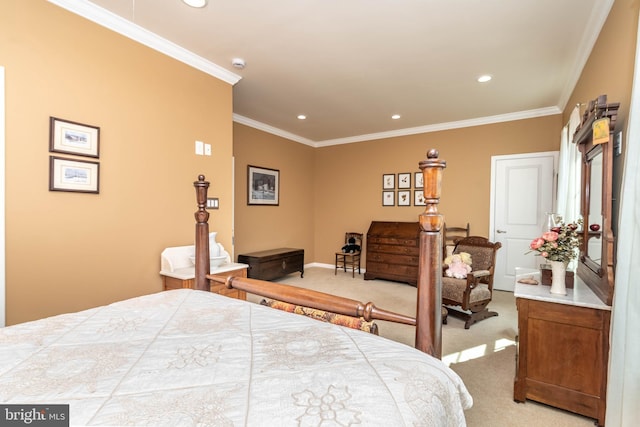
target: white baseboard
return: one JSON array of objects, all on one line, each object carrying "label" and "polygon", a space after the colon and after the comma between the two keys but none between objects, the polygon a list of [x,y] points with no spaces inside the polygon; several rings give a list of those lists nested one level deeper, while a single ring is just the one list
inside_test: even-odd
[{"label": "white baseboard", "polygon": [[[313,262],[314,263],[305,264],[304,266],[305,270],[307,268],[314,267],[330,269],[335,269],[335,265],[334,264],[330,264]],[[366,269],[362,268],[361,269],[362,273],[366,272]]]}]

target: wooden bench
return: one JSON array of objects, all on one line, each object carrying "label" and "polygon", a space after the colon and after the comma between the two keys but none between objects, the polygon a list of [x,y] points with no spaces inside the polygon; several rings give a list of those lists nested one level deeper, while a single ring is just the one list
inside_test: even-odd
[{"label": "wooden bench", "polygon": [[238,262],[250,265],[246,276],[250,278],[264,280],[272,280],[294,272],[300,271],[302,278],[304,271],[304,250],[292,248],[279,248],[238,255]]}]

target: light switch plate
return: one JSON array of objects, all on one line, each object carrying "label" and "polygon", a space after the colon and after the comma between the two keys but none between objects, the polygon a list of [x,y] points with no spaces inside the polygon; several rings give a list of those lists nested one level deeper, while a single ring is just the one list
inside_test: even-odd
[{"label": "light switch plate", "polygon": [[206,207],[209,209],[219,209],[219,199],[217,198],[207,198],[207,200]]},{"label": "light switch plate", "polygon": [[209,156],[211,156],[212,153],[211,148],[211,144],[204,144],[204,155]]},{"label": "light switch plate", "polygon": [[195,141],[195,154],[198,155],[204,155],[204,143],[201,141]]}]

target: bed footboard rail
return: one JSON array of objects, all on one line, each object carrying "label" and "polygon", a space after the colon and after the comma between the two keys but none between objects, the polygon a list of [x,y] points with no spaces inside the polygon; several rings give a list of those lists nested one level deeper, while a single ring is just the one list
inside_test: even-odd
[{"label": "bed footboard rail", "polygon": [[264,297],[278,300],[297,305],[314,308],[353,317],[361,317],[368,321],[381,320],[416,326],[416,318],[380,308],[371,302],[364,303],[356,300],[312,290],[279,283],[270,282],[261,280],[230,276],[226,277],[208,275],[207,279],[224,284],[230,289],[236,289]]},{"label": "bed footboard rail", "polygon": [[196,222],[195,244],[196,248],[195,276],[195,289],[209,291],[211,280],[245,292],[298,305],[354,317],[363,317],[366,321],[379,320],[388,321],[416,326],[416,348],[437,358],[441,358],[441,312],[442,300],[441,296],[442,276],[442,230],[445,218],[438,211],[438,205],[440,201],[442,172],[447,162],[438,158],[438,150],[432,149],[427,154],[427,158],[418,164],[423,176],[425,211],[419,215],[420,231],[420,251],[417,288],[416,316],[415,318],[376,307],[372,302],[365,303],[351,299],[293,286],[253,279],[237,277],[221,277],[210,275],[208,224],[209,215],[206,209],[207,190],[209,186],[203,175],[198,176],[198,181],[194,182],[197,198],[198,210],[195,214]]}]

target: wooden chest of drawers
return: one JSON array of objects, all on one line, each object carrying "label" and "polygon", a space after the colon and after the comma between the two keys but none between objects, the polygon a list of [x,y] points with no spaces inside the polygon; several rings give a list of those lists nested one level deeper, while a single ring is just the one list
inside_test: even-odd
[{"label": "wooden chest of drawers", "polygon": [[272,280],[294,272],[300,271],[302,278],[304,271],[304,250],[291,248],[280,248],[238,255],[238,263],[249,264],[248,275],[249,278],[264,280]]},{"label": "wooden chest of drawers", "polygon": [[605,415],[609,344],[610,311],[595,308],[541,301],[517,297],[516,302],[518,313],[518,344],[516,358],[516,377],[514,383],[514,401],[523,402],[528,399],[597,419],[599,425],[604,425]]},{"label": "wooden chest of drawers", "polygon": [[371,224],[367,233],[366,254],[366,271],[364,275],[364,280],[381,279],[404,282],[416,286],[418,278],[419,246],[420,227],[418,222],[395,222],[375,221]]}]

